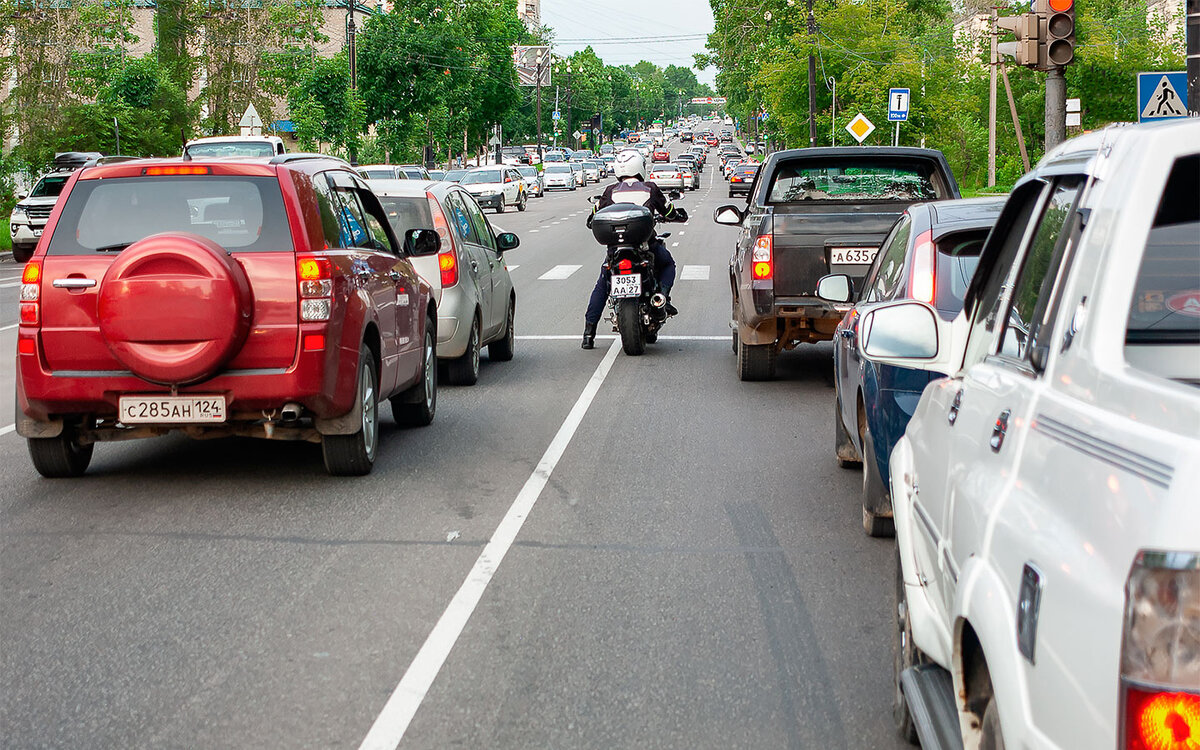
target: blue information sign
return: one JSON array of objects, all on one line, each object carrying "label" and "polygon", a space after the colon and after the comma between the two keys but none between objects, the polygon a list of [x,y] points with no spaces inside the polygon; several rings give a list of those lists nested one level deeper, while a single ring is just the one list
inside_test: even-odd
[{"label": "blue information sign", "polygon": [[1142,122],[1186,117],[1188,112],[1186,71],[1174,71],[1170,72],[1144,72],[1138,74],[1137,90],[1138,100],[1138,120]]},{"label": "blue information sign", "polygon": [[889,90],[888,109],[888,121],[901,122],[908,120],[910,93],[910,89],[906,88],[893,88]]}]

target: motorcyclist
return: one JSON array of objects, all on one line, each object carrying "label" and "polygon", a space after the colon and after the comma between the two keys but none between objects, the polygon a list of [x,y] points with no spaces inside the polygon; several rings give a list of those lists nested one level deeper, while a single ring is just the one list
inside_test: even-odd
[{"label": "motorcyclist", "polygon": [[[645,180],[646,170],[644,157],[636,150],[625,150],[618,154],[614,162],[614,173],[618,181],[606,188],[587,220],[589,229],[596,211],[617,203],[630,203],[645,206],[669,221],[686,220],[686,212],[674,207],[656,184]],[[609,294],[611,273],[606,266],[601,269],[600,275],[592,292],[586,312],[582,349],[593,349],[597,327]],[[649,242],[649,247],[655,258],[655,274],[661,291],[667,299],[665,310],[669,316],[679,312],[670,302],[670,292],[676,276],[676,264],[663,241],[656,237]]]}]

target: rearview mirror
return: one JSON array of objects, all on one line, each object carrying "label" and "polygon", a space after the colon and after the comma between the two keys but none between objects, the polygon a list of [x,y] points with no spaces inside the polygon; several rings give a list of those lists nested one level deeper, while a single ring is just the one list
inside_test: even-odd
[{"label": "rearview mirror", "polygon": [[846,303],[851,301],[852,295],[851,281],[846,274],[834,274],[822,277],[818,282],[816,289],[817,296],[824,300],[837,303]]},{"label": "rearview mirror", "polygon": [[431,229],[411,229],[406,232],[404,238],[404,250],[408,255],[417,256],[424,256],[437,254],[440,250],[441,240],[437,232]]},{"label": "rearview mirror", "polygon": [[899,358],[923,360],[936,358],[939,349],[937,316],[929,306],[918,302],[903,302],[877,308],[866,313],[860,324],[860,344],[863,354],[869,358]]},{"label": "rearview mirror", "polygon": [[516,234],[509,232],[503,232],[496,235],[496,239],[498,252],[504,252],[515,248],[519,246],[519,238]]},{"label": "rearview mirror", "polygon": [[736,226],[741,224],[744,218],[743,214],[736,206],[730,205],[724,205],[716,209],[714,213],[714,221],[719,224]]}]

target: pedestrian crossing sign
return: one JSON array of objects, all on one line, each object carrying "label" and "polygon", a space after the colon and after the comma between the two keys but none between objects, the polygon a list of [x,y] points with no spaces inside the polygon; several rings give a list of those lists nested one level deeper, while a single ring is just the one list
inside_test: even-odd
[{"label": "pedestrian crossing sign", "polygon": [[1137,86],[1139,122],[1143,122],[1187,117],[1188,113],[1186,71],[1150,72],[1139,73]]}]

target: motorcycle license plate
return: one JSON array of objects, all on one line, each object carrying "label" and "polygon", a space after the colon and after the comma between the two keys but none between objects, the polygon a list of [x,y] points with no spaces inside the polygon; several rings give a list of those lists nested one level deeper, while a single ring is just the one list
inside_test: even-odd
[{"label": "motorcycle license plate", "polygon": [[611,276],[611,296],[614,298],[622,298],[639,297],[642,291],[641,276],[637,274],[625,274]]}]

